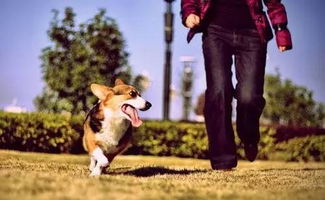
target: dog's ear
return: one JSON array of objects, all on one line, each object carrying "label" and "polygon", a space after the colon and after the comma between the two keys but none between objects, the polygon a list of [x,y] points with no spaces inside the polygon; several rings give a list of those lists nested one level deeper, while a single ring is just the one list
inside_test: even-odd
[{"label": "dog's ear", "polygon": [[115,86],[120,85],[124,85],[125,83],[120,79],[116,79],[115,82]]},{"label": "dog's ear", "polygon": [[91,84],[91,90],[95,96],[97,96],[100,100],[104,100],[109,96],[114,94],[114,93],[113,89],[103,85],[95,84]]}]

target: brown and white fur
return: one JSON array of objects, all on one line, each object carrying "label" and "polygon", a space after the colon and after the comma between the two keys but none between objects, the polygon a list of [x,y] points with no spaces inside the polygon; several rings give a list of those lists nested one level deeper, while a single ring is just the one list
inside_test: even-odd
[{"label": "brown and white fur", "polygon": [[99,97],[99,101],[88,113],[84,123],[84,129],[83,146],[90,156],[90,163],[89,168],[91,172],[90,176],[96,176],[102,174],[102,169],[108,166],[114,158],[117,155],[127,148],[130,142],[132,135],[132,126],[137,127],[141,125],[142,121],[139,119],[137,109],[144,111],[149,109],[152,105],[150,103],[142,98],[139,93],[134,87],[124,84],[119,78],[115,82],[115,86],[111,88],[103,85],[95,84],[91,84],[91,90],[95,96]]}]

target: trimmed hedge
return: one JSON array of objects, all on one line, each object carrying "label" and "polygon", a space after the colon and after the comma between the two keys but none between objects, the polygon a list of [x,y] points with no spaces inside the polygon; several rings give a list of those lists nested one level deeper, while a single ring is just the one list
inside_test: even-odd
[{"label": "trimmed hedge", "polygon": [[300,137],[304,137],[316,135],[325,135],[325,130],[324,128],[308,127],[292,127],[280,126],[276,128],[277,130],[275,135],[273,136],[276,138],[276,142],[280,142],[287,141],[293,138]]},{"label": "trimmed hedge", "polygon": [[320,135],[316,136],[310,136],[299,138],[295,138],[284,142],[278,143],[277,143],[272,151],[269,156],[271,160],[275,160],[296,161],[325,161],[325,135]]},{"label": "trimmed hedge", "polygon": [[193,157],[197,158],[207,158],[207,151],[208,147],[206,133],[204,124],[194,123],[171,122],[165,121],[166,122],[158,121],[147,121],[140,127],[135,130],[133,140],[134,138],[133,145],[126,153],[135,154],[165,156]]},{"label": "trimmed hedge", "polygon": [[[65,116],[56,114],[34,113],[27,113],[19,114],[0,112],[0,148],[5,149],[11,149],[23,151],[32,151],[54,153],[84,153],[82,146],[83,124],[84,117],[80,116]],[[126,153],[131,154],[166,156],[192,157],[199,158],[208,158],[208,141],[204,123],[169,122],[165,121],[146,121],[142,126],[134,130],[133,145]],[[278,139],[279,133],[275,127],[260,126],[261,138],[259,145],[259,153],[258,158],[266,160],[307,161],[325,161],[325,135],[319,135],[319,131],[314,135],[309,132],[307,137],[293,138],[284,141]],[[243,145],[237,137],[235,138],[238,149],[238,158],[245,158],[244,155]],[[286,134],[292,136],[292,132]]]},{"label": "trimmed hedge", "polygon": [[5,149],[10,149],[24,151],[49,152],[52,153],[69,153],[78,139],[80,134],[71,125],[71,118],[61,115],[53,115],[41,113],[24,113],[20,114],[0,112],[0,148]]},{"label": "trimmed hedge", "polygon": [[[204,123],[194,123],[174,122],[148,121],[143,125],[135,130],[133,145],[126,153],[133,154],[164,156],[171,156],[188,157],[201,158],[205,159],[208,158],[208,140]],[[272,137],[276,132],[275,128],[264,126],[260,128],[261,138],[259,145],[259,159],[268,159],[268,153],[274,145],[275,139]],[[237,153],[239,158],[245,158],[243,145],[235,133],[235,140],[237,147]]]}]

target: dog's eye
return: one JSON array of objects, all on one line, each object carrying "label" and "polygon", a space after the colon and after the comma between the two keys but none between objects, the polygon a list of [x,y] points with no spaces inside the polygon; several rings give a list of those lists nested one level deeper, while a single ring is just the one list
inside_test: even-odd
[{"label": "dog's eye", "polygon": [[137,92],[133,91],[132,91],[128,94],[132,97],[135,98],[137,96]]}]

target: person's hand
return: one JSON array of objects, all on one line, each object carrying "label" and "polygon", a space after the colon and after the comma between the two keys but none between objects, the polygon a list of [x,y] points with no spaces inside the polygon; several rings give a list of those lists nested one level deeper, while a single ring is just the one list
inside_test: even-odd
[{"label": "person's hand", "polygon": [[287,47],[285,46],[280,46],[278,47],[281,52],[283,52],[287,50]]},{"label": "person's hand", "polygon": [[194,14],[190,14],[186,19],[186,22],[185,20],[186,27],[190,28],[194,28],[195,26],[199,25],[200,21],[200,17]]}]

